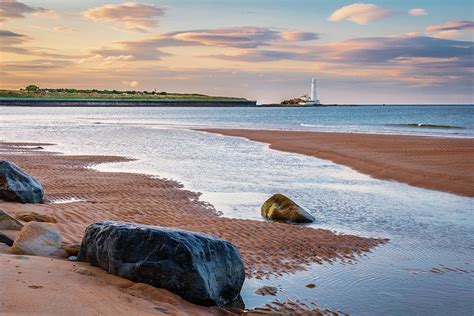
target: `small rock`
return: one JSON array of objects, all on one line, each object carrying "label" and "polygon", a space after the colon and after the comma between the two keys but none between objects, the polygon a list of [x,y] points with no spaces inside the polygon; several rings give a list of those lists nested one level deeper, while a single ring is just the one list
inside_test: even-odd
[{"label": "small rock", "polygon": [[13,245],[13,240],[11,239],[7,236],[0,232],[0,243],[3,243],[10,247]]},{"label": "small rock", "polygon": [[261,295],[264,296],[268,295],[275,296],[276,296],[278,292],[278,288],[277,287],[269,286],[263,286],[255,290],[255,294]]},{"label": "small rock", "polygon": [[316,287],[316,285],[312,283],[308,284],[307,283],[306,287],[311,289]]},{"label": "small rock", "polygon": [[77,256],[70,256],[66,259],[69,261],[77,261]]},{"label": "small rock", "polygon": [[70,256],[77,256],[79,252],[80,248],[80,244],[63,244],[62,247],[65,252]]},{"label": "small rock", "polygon": [[42,203],[44,194],[44,190],[40,183],[35,178],[28,174],[13,163],[5,160],[0,160],[0,199],[11,202],[32,203]]},{"label": "small rock", "polygon": [[57,231],[43,223],[35,222],[28,222],[21,230],[14,241],[11,251],[15,254],[47,256],[60,253],[61,251],[61,237]]},{"label": "small rock", "polygon": [[75,271],[75,273],[87,276],[95,276],[95,275],[92,271],[82,268],[77,268],[73,270],[74,273]]},{"label": "small rock", "polygon": [[37,285],[31,285],[27,287],[34,289],[39,289],[43,288],[43,286]]},{"label": "small rock", "polygon": [[26,222],[36,221],[37,222],[42,222],[57,223],[57,219],[53,217],[48,215],[36,213],[37,212],[20,212],[15,215],[16,219]]},{"label": "small rock", "polygon": [[0,229],[5,230],[21,230],[23,226],[19,221],[14,218],[4,211],[0,209]]},{"label": "small rock", "polygon": [[168,309],[163,307],[157,306],[155,307],[154,308],[154,309],[162,313],[168,314],[166,313],[168,313]]},{"label": "small rock", "polygon": [[273,220],[290,222],[295,223],[310,223],[315,221],[315,218],[305,210],[289,198],[284,195],[280,194],[275,194],[266,201],[264,203],[261,208],[261,213],[262,217]]}]

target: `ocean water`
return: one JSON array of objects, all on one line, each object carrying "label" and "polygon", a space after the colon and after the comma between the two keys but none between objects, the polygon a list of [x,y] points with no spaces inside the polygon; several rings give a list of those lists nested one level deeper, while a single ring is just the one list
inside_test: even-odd
[{"label": "ocean water", "polygon": [[[377,180],[346,167],[312,157],[270,150],[267,145],[238,138],[193,131],[190,127],[214,127],[335,131],[408,134],[449,137],[474,137],[474,106],[367,106],[363,107],[337,107],[292,109],[258,108],[20,108],[0,107],[0,140],[49,142],[57,144],[51,149],[70,154],[111,154],[137,158],[134,162],[100,165],[99,170],[139,172],[177,180],[190,190],[202,192],[201,199],[211,203],[227,217],[260,219],[259,208],[265,199],[275,192],[287,194],[315,215],[318,220],[313,226],[360,235],[390,238],[389,243],[372,251],[352,264],[337,263],[312,266],[306,271],[267,280],[247,279],[242,292],[247,307],[259,306],[275,298],[254,295],[255,289],[264,284],[280,287],[279,299],[289,298],[339,309],[355,315],[397,315],[404,314],[427,315],[472,315],[474,311],[474,199],[436,191],[417,188],[391,181]],[[308,283],[317,284],[315,289],[305,288]]]}]

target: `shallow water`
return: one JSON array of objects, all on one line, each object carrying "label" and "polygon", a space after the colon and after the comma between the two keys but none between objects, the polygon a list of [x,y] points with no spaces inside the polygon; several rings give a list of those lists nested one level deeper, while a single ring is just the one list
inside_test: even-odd
[{"label": "shallow water", "polygon": [[[443,107],[423,108],[431,114],[421,117],[418,107],[384,107],[384,112],[373,107],[352,108],[290,109],[155,109],[107,108],[98,109],[10,108],[0,108],[0,140],[50,142],[58,144],[53,150],[74,154],[111,154],[137,158],[137,161],[99,166],[100,170],[134,171],[175,179],[183,183],[187,189],[202,192],[202,199],[211,203],[226,216],[260,220],[259,209],[262,202],[271,194],[279,192],[289,195],[315,215],[319,222],[313,226],[362,235],[389,238],[391,242],[353,264],[316,265],[307,271],[270,280],[247,280],[242,293],[248,307],[257,306],[274,298],[257,296],[252,292],[262,284],[274,284],[282,287],[279,297],[298,298],[306,302],[312,301],[355,314],[441,314],[470,315],[474,313],[474,239],[473,199],[435,191],[417,188],[395,182],[377,180],[327,161],[301,155],[270,150],[267,145],[242,139],[187,130],[188,126],[249,127],[257,128],[298,128],[296,123],[288,127],[287,123],[305,121],[325,126],[322,130],[330,130],[332,123],[338,131],[349,130],[380,132],[397,132],[399,127],[386,127],[390,124],[409,124],[414,121],[428,124],[458,126],[465,129],[407,129],[402,132],[470,137],[473,125],[474,107],[447,108]],[[317,284],[315,289],[305,288],[308,283]],[[376,118],[370,118],[370,111],[377,112]]]}]

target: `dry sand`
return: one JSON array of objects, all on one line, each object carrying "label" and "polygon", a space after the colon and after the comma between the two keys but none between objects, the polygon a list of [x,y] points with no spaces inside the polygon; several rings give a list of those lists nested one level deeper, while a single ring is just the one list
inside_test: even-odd
[{"label": "dry sand", "polygon": [[453,193],[474,198],[474,139],[424,137],[420,136],[407,136],[351,133],[339,133],[284,131],[250,130],[206,129],[205,131],[230,136],[243,137],[253,141],[268,143],[272,149],[303,154],[329,160],[339,164],[348,166],[358,171],[382,180],[394,180],[415,186]]},{"label": "dry sand", "polygon": [[[351,259],[386,241],[380,239],[341,235],[325,230],[272,222],[221,218],[213,207],[199,200],[199,194],[182,189],[175,181],[152,178],[141,174],[101,172],[88,168],[98,163],[127,161],[121,157],[91,156],[67,156],[41,151],[35,147],[48,145],[0,143],[0,159],[12,161],[38,179],[47,191],[46,204],[36,205],[4,202],[0,201],[0,208],[13,215],[19,212],[30,211],[55,217],[58,222],[49,224],[56,228],[67,243],[79,243],[87,225],[95,220],[114,220],[173,227],[207,233],[227,240],[237,245],[245,264],[247,276],[262,278],[303,269],[307,264],[327,261]],[[86,268],[94,272],[94,277],[75,274],[71,262],[31,257],[27,260],[22,260],[7,254],[0,254],[2,291],[7,291],[0,294],[0,313],[36,311],[43,313],[68,311],[73,314],[99,310],[123,312],[131,310],[130,314],[151,311],[158,305],[169,309],[172,313],[178,311],[185,313],[191,305],[167,292],[142,285],[136,285],[91,267]],[[79,202],[57,204],[53,201],[73,198]],[[196,311],[213,312],[195,306]],[[23,278],[16,277],[18,267]],[[32,285],[42,286],[39,288],[27,288]],[[167,302],[175,307],[163,305]]]}]

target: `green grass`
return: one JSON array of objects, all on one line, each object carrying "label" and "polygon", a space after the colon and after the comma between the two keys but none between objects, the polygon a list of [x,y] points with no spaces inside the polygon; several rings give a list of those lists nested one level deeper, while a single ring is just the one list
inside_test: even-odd
[{"label": "green grass", "polygon": [[38,91],[14,90],[0,90],[0,98],[7,99],[41,99],[58,100],[69,99],[98,100],[130,100],[151,101],[155,100],[164,101],[229,101],[247,100],[243,98],[212,96],[197,94],[163,93],[128,91],[74,91],[70,92],[62,91],[47,91],[47,89],[43,89]]}]

